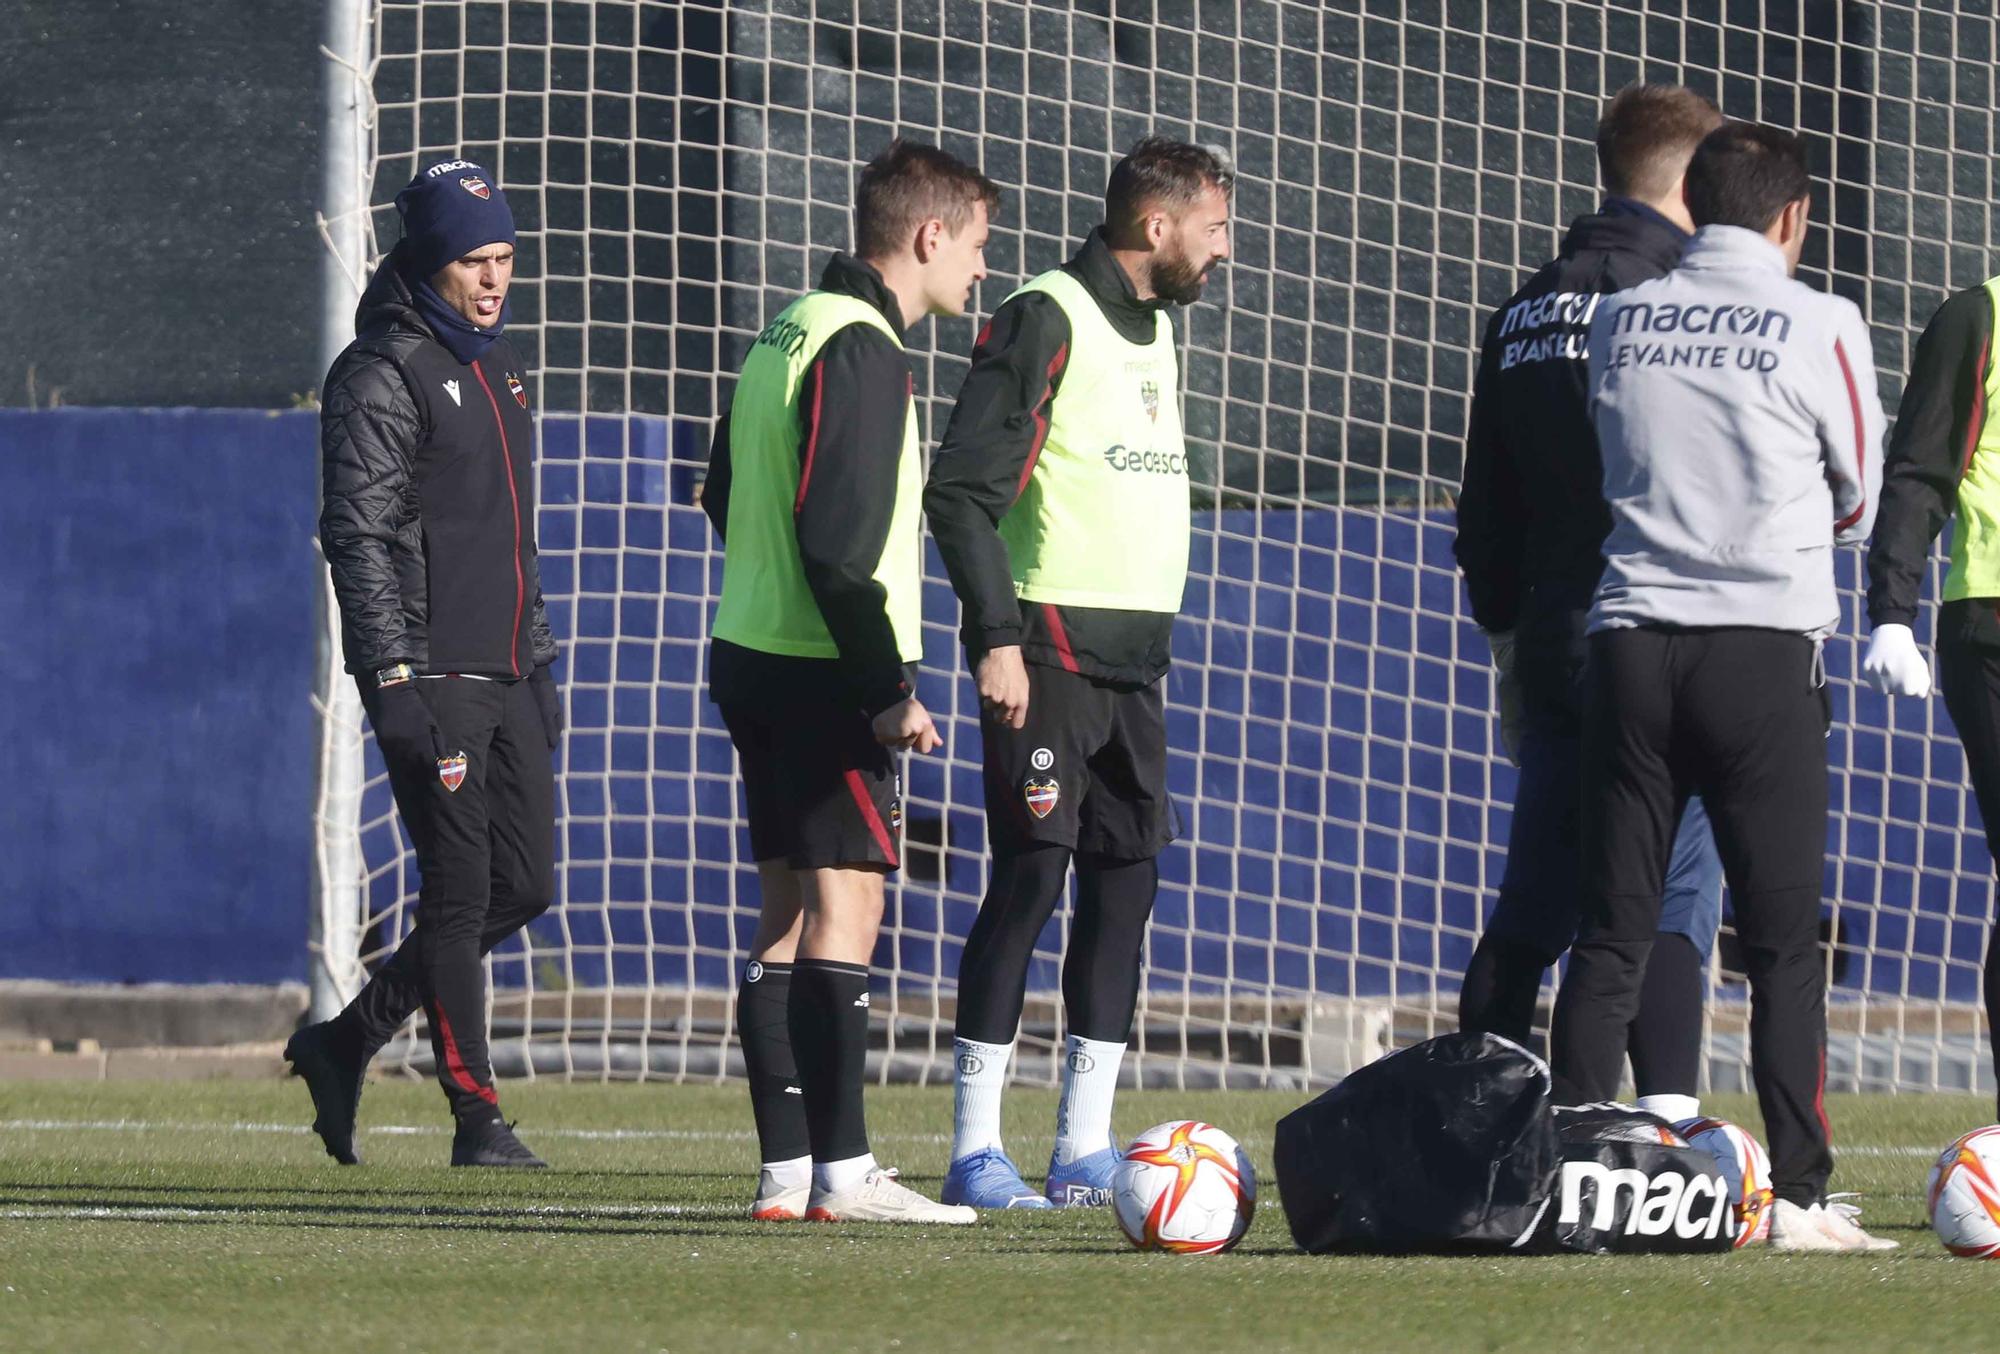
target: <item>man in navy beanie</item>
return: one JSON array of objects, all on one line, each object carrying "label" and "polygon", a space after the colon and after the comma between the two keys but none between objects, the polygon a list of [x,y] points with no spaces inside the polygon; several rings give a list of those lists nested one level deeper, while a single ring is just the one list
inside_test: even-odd
[{"label": "man in navy beanie", "polygon": [[470,364],[500,337],[508,318],[505,299],[512,273],[516,230],[503,193],[483,169],[469,161],[452,159],[423,170],[396,197],[406,236],[392,255],[424,323],[461,364]]},{"label": "man in navy beanie", "polygon": [[322,394],[322,545],[340,608],[346,669],[354,675],[422,874],[415,927],[338,1016],[298,1031],[285,1053],[313,1095],[316,1131],[337,1162],[357,1164],[352,1135],[367,1063],[420,1005],[426,1013],[438,1076],[456,1119],[452,1165],[541,1167],[501,1116],[486,1042],[483,955],[546,910],[554,894],[554,752],[563,729],[562,706],[550,669],[557,656],[537,576],[532,416],[523,360],[504,335],[517,232],[494,176],[470,160],[451,159],[424,168],[396,198],[405,235],[378,268],[358,306],[355,341],[335,361]]}]

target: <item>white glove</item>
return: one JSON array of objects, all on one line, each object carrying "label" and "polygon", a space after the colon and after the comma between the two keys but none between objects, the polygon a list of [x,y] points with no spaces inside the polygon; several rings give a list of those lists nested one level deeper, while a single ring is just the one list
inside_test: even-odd
[{"label": "white glove", "polygon": [[1486,633],[1496,672],[1496,703],[1502,747],[1513,764],[1519,766],[1522,711],[1522,695],[1515,673],[1515,637],[1512,631]]},{"label": "white glove", "polygon": [[1923,698],[1931,694],[1932,682],[1929,666],[1908,625],[1889,623],[1874,627],[1862,670],[1871,685],[1879,693]]}]

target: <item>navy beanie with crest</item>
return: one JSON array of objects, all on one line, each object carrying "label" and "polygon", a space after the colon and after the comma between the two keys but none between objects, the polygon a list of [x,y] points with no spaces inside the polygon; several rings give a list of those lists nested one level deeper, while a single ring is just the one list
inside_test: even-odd
[{"label": "navy beanie with crest", "polygon": [[396,197],[396,206],[402,218],[409,261],[419,278],[428,279],[450,262],[484,246],[497,243],[515,244],[515,222],[499,185],[485,169],[470,160],[452,159],[424,168]]}]

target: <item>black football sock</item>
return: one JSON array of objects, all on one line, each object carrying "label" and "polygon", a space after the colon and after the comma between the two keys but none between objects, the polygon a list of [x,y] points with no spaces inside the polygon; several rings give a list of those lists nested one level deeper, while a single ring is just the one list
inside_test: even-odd
[{"label": "black football sock", "polygon": [[793,984],[793,964],[749,962],[738,988],[737,1031],[743,1053],[762,1163],[783,1162],[811,1155],[802,1088],[798,1080],[789,1027],[789,1006]]},{"label": "black football sock", "polygon": [[792,1050],[804,1094],[804,1110],[812,1156],[817,1164],[848,1160],[869,1153],[862,1102],[868,1034],[868,967],[814,959],[797,959],[793,966],[788,1018]]}]

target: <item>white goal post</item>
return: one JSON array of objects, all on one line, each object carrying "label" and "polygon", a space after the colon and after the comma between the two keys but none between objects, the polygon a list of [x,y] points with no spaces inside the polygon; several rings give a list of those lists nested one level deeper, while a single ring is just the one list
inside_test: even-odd
[{"label": "white goal post", "polygon": [[[1799,126],[1814,155],[1817,213],[1803,275],[1862,304],[1892,409],[1918,331],[1944,297],[1993,271],[1996,20],[1909,3],[1798,6],[1803,32],[1743,27],[1734,6],[1540,0],[1195,1],[773,0],[726,4],[618,0],[333,0],[327,218],[330,329],[352,312],[339,295],[397,235],[391,197],[424,160],[461,153],[495,169],[522,226],[513,331],[537,370],[541,561],[571,714],[559,792],[559,906],[491,961],[498,1069],[588,1077],[718,1077],[737,1069],[730,1004],[757,903],[727,739],[702,689],[704,633],[721,559],[693,498],[710,427],[750,338],[848,239],[853,174],[895,134],[923,137],[976,162],[1006,187],[978,309],[1064,257],[1097,218],[1106,171],[1124,147],[1153,130],[1225,146],[1239,167],[1233,259],[1180,323],[1198,500],[1195,566],[1169,690],[1172,787],[1188,831],[1165,858],[1131,1066],[1147,1084],[1304,1085],[1452,1024],[1457,984],[1502,867],[1514,772],[1497,750],[1486,648],[1465,613],[1449,546],[1472,356],[1484,317],[1598,199],[1591,135],[1604,98],[1633,79],[1684,81],[1729,113]],[[1836,700],[1826,897],[1835,1090],[1990,1086],[1979,984],[1993,872],[1942,703],[1890,702],[1856,686],[1859,557],[1842,551],[1843,628],[1828,650]],[[956,606],[933,566],[923,683],[947,750],[908,767],[908,843],[877,955],[879,1075],[946,1078],[957,958],[985,881],[975,706],[955,645]],[[412,920],[415,871],[337,658],[326,666],[314,1000],[335,1006]],[[940,432],[976,329],[971,318],[917,331],[914,351],[927,435]],[[1018,1075],[1053,1080],[1061,915],[1037,952]],[[1706,1074],[1715,1086],[1744,1084],[1745,1020],[1741,982],[1715,970]]]}]

